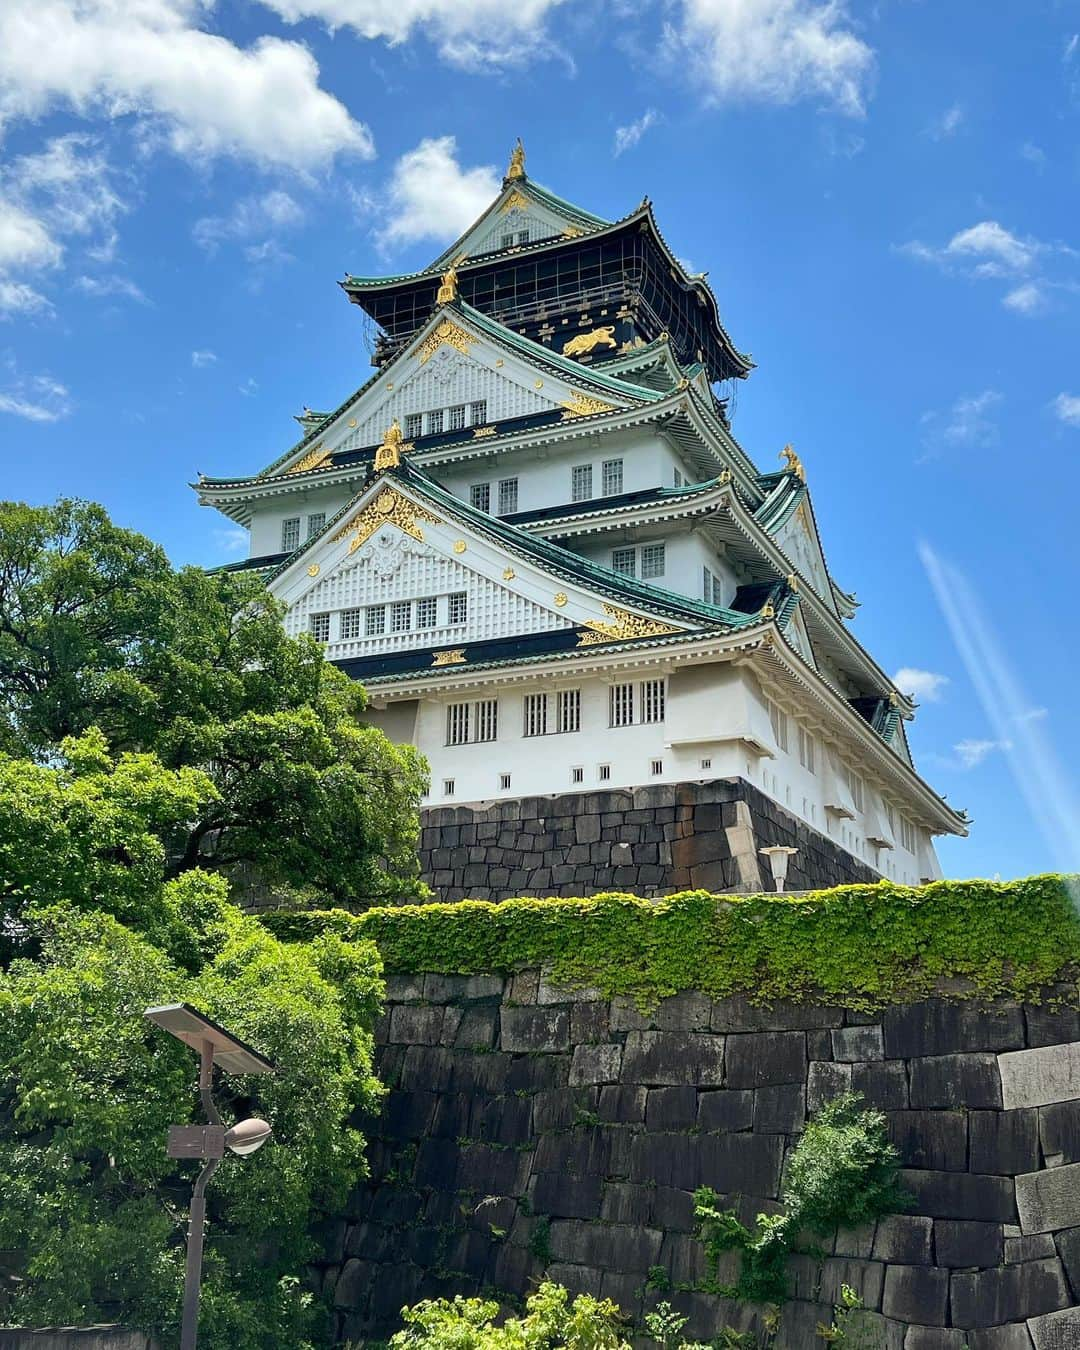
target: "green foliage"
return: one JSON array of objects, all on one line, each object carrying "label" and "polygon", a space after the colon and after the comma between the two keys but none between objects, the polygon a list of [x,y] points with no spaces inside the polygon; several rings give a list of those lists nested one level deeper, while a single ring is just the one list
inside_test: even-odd
[{"label": "green foliage", "polygon": [[819,1321],[816,1334],[826,1346],[840,1347],[844,1350],[881,1350],[882,1340],[880,1330],[865,1316],[863,1300],[851,1286],[842,1283],[840,1293],[840,1301],[834,1307],[834,1319],[829,1325]]},{"label": "green foliage", "polygon": [[171,884],[178,909],[188,916],[187,967],[111,915],[60,904],[27,914],[39,944],[37,960],[16,959],[0,982],[0,1248],[27,1253],[20,1281],[8,1291],[7,1320],[19,1324],[120,1321],[157,1330],[174,1343],[183,1275],[183,1231],[191,1177],[178,1175],[163,1146],[169,1124],[199,1119],[192,1053],[145,1022],[141,1010],[154,1003],[186,1000],[227,1024],[274,1059],[279,1071],[270,1077],[222,1079],[216,1092],[226,1120],[261,1113],[274,1124],[274,1140],[252,1160],[227,1159],[211,1187],[200,1342],[212,1350],[260,1350],[268,1344],[306,1347],[319,1330],[318,1310],[294,1277],[311,1253],[311,1211],[340,1204],[363,1167],[363,1138],[348,1122],[355,1107],[377,1102],[369,1029],[377,1011],[382,975],[375,950],[326,935],[310,945],[283,946],[228,903],[222,878],[194,872]]},{"label": "green foliage", "polygon": [[758,1215],[754,1231],[745,1228],[732,1211],[721,1208],[719,1197],[706,1186],[694,1194],[698,1234],[715,1269],[722,1254],[734,1250],[742,1253],[742,1269],[733,1296],[757,1302],[776,1303],[785,1299],[787,1258],[801,1232],[823,1236],[841,1226],[851,1228],[880,1216],[908,1208],[909,1199],[898,1183],[898,1155],[890,1142],[884,1114],[864,1108],[860,1096],[848,1093],[831,1100],[808,1124],[789,1161],[781,1200],[785,1211],[778,1215]]},{"label": "green foliage", "polygon": [[[646,1333],[665,1350],[675,1350],[683,1343],[681,1333],[688,1320],[685,1316],[675,1313],[670,1304],[666,1302],[658,1302],[654,1309],[644,1315],[643,1321]],[[645,1287],[659,1288],[661,1286],[649,1286]]]},{"label": "green foliage", "polygon": [[530,1254],[545,1266],[551,1262],[550,1235],[551,1222],[549,1217],[543,1215],[537,1217],[531,1232],[528,1244]]},{"label": "green foliage", "polygon": [[170,815],[166,842],[171,872],[252,862],[269,881],[319,891],[334,899],[376,903],[423,894],[416,855],[417,802],[427,783],[423,762],[413,748],[396,746],[362,720],[365,693],[328,663],[316,642],[284,633],[281,608],[255,576],[172,568],[161,550],[139,535],[113,525],[100,506],[63,500],[50,508],[0,502],[0,748],[50,763],[67,738],[99,728],[110,751],[152,753],[170,771],[196,770],[200,788],[188,816]]},{"label": "green foliage", "polygon": [[843,887],[799,897],[713,895],[695,890],[653,902],[622,895],[601,895],[587,899],[511,900],[496,904],[478,901],[378,909],[356,917],[343,912],[277,912],[263,919],[281,939],[292,940],[325,931],[376,941],[389,973],[492,973],[546,965],[557,982],[594,985],[607,995],[630,994],[643,1005],[691,988],[717,997],[745,990],[758,1001],[816,998],[861,1009],[935,994],[942,980],[963,979],[970,995],[1036,998],[1048,982],[1075,975],[1080,961],[1080,917],[1075,901],[1078,879],[1049,875],[1005,883],[985,881],[939,882],[917,888],[881,884]]},{"label": "green foliage", "polygon": [[582,1294],[572,1300],[566,1288],[545,1281],[526,1301],[524,1316],[495,1325],[500,1307],[494,1302],[459,1297],[449,1300],[425,1301],[403,1311],[404,1329],[390,1339],[391,1350],[630,1350],[622,1330],[621,1312],[613,1302]]}]

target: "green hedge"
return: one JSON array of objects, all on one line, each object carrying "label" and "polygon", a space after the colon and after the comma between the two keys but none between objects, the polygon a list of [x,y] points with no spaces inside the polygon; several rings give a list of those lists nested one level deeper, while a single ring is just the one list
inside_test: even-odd
[{"label": "green hedge", "polygon": [[518,899],[495,903],[478,901],[373,909],[357,917],[339,910],[267,913],[261,920],[283,940],[305,940],[326,929],[347,937],[375,939],[388,973],[503,973],[542,964],[559,983],[595,985],[607,995],[630,994],[644,1004],[688,988],[716,996],[742,991],[758,1000],[816,998],[860,1008],[913,999],[944,989],[959,996],[1007,996],[1035,998],[1051,983],[1076,979],[1080,964],[1080,878],[1046,875],[1005,883],[981,881],[941,882],[913,889],[894,885],[850,886],[794,897],[713,895],[695,890],[653,902],[615,893],[584,899]]}]

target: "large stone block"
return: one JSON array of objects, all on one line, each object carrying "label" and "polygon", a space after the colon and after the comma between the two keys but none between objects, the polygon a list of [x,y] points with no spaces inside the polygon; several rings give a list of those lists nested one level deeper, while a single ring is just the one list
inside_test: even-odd
[{"label": "large stone block", "polygon": [[1027,1043],[1030,1048],[1080,1041],[1080,1008],[1065,1006],[1039,1006],[1029,1005],[1024,1009],[1027,1025]]},{"label": "large stone block", "polygon": [[1080,1220],[1080,1164],[1072,1164],[1048,1170],[1025,1174],[1016,1178],[1016,1196],[1021,1228],[1025,1234],[1047,1232],[1075,1226]]},{"label": "large stone block", "polygon": [[726,1085],[731,1088],[753,1088],[786,1083],[804,1084],[807,1075],[806,1041],[803,1032],[767,1032],[732,1035],[727,1038],[727,1062]]},{"label": "large stone block", "polygon": [[853,1090],[852,1079],[852,1065],[844,1063],[835,1063],[831,1061],[813,1061],[809,1063],[807,1083],[807,1108],[813,1114],[835,1097],[842,1095]]},{"label": "large stone block", "polygon": [[965,1329],[993,1327],[1010,1322],[1019,1322],[1068,1307],[1071,1300],[1060,1264],[1056,1259],[969,1273],[953,1273],[951,1283],[952,1324]]},{"label": "large stone block", "polygon": [[1080,1161],[1080,1100],[1048,1105],[1038,1109],[1039,1127],[1042,1150],[1048,1165],[1058,1165]]},{"label": "large stone block", "polygon": [[933,1263],[932,1246],[933,1221],[928,1217],[905,1215],[886,1216],[878,1222],[872,1253],[875,1259],[907,1265],[929,1265]]},{"label": "large stone block", "polygon": [[968,1142],[967,1118],[962,1111],[942,1111],[908,1110],[889,1113],[887,1117],[890,1137],[904,1165],[924,1169],[950,1171],[966,1171]]},{"label": "large stone block", "polygon": [[576,1046],[573,1054],[569,1077],[570,1086],[595,1085],[616,1083],[619,1078],[622,1059],[622,1046],[617,1044],[585,1044]]},{"label": "large stone block", "polygon": [[700,1130],[736,1132],[750,1129],[753,1123],[754,1093],[748,1090],[715,1090],[699,1092],[697,1125]]},{"label": "large stone block", "polygon": [[879,1262],[839,1257],[825,1258],[822,1264],[819,1301],[828,1307],[840,1303],[843,1285],[853,1288],[860,1297],[865,1308],[872,1311],[881,1310],[883,1280],[886,1267]]},{"label": "large stone block", "polygon": [[969,1340],[965,1332],[959,1329],[929,1326],[917,1326],[913,1325],[906,1329],[903,1350],[969,1350]]},{"label": "large stone block", "polygon": [[1080,1308],[1075,1307],[1034,1318],[1029,1320],[1027,1325],[1035,1350],[1076,1350],[1080,1345]]},{"label": "large stone block", "polygon": [[1013,1323],[1012,1325],[971,1331],[968,1334],[968,1343],[970,1350],[1033,1350],[1031,1338],[1025,1323]]},{"label": "large stone block", "polygon": [[1080,1226],[1055,1233],[1055,1242],[1076,1302],[1080,1305]]},{"label": "large stone block", "polygon": [[881,1309],[885,1315],[907,1322],[917,1321],[934,1326],[944,1326],[947,1321],[949,1290],[948,1271],[920,1265],[889,1265],[886,1271]]},{"label": "large stone block", "polygon": [[614,1085],[601,1088],[599,1100],[598,1113],[602,1121],[621,1124],[641,1124],[644,1120],[648,1090],[640,1086]]},{"label": "large stone block", "polygon": [[550,1053],[569,1050],[569,1012],[563,1008],[504,1007],[501,1011],[501,1047],[506,1052]]},{"label": "large stone block", "polygon": [[1025,1032],[1022,1012],[1015,1004],[983,1007],[971,1002],[932,999],[908,1005],[897,1005],[886,1009],[882,1019],[886,1056],[901,1059],[981,1051],[1002,1051],[1018,1049],[1025,1045]]},{"label": "large stone block", "polygon": [[754,1105],[753,1128],[755,1132],[791,1135],[802,1132],[806,1119],[806,1095],[804,1087],[797,1084],[780,1084],[758,1088],[754,1092]]},{"label": "large stone block", "polygon": [[1012,1181],[1007,1178],[932,1170],[903,1169],[901,1179],[915,1197],[914,1211],[934,1218],[979,1220],[1012,1223],[1016,1221],[1015,1189]]},{"label": "large stone block", "polygon": [[663,1236],[659,1230],[625,1225],[602,1225],[573,1220],[552,1222],[550,1230],[550,1249],[554,1258],[558,1260],[645,1275],[650,1267],[657,1263]]},{"label": "large stone block", "polygon": [[851,1089],[861,1095],[869,1106],[881,1110],[897,1110],[906,1108],[910,1105],[908,1077],[904,1063],[886,1062],[861,1063],[852,1065]]},{"label": "large stone block", "polygon": [[859,1025],[832,1030],[832,1043],[833,1057],[836,1061],[850,1063],[882,1060],[884,1056],[882,1027],[878,1025]]},{"label": "large stone block", "polygon": [[910,1063],[910,1099],[912,1108],[999,1108],[1003,1103],[997,1056],[985,1053],[972,1053],[912,1059]]},{"label": "large stone block", "polygon": [[1080,1098],[1080,1040],[1066,1044],[1019,1051],[998,1055],[1005,1108],[1036,1107]]},{"label": "large stone block", "polygon": [[531,1188],[531,1207],[535,1213],[560,1218],[595,1219],[600,1218],[602,1187],[602,1179],[597,1176],[578,1176],[567,1173],[542,1172],[533,1177]]},{"label": "large stone block", "polygon": [[1038,1113],[1032,1108],[1006,1111],[972,1111],[968,1117],[970,1144],[970,1169],[975,1172],[1008,1175],[1031,1172],[1040,1167]]},{"label": "large stone block", "polygon": [[691,1086],[662,1087],[649,1090],[645,1117],[647,1128],[654,1131],[689,1129],[695,1124],[698,1106],[698,1090]]},{"label": "large stone block", "polygon": [[724,1064],[724,1037],[680,1032],[638,1031],[628,1033],[625,1047],[622,1076],[624,1082],[652,1085],[677,1085],[681,1084],[720,1086],[723,1080]]},{"label": "large stone block", "polygon": [[936,1263],[942,1267],[951,1268],[989,1267],[1000,1265],[1003,1257],[1003,1226],[999,1223],[962,1220],[938,1219],[934,1225]]}]

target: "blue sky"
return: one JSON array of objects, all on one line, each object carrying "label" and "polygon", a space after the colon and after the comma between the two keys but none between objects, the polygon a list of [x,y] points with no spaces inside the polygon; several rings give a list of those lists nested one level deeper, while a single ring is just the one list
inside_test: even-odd
[{"label": "blue sky", "polygon": [[832,573],[863,602],[853,631],[923,704],[910,735],[921,770],[976,820],[971,839],[941,845],[947,875],[1011,875],[1080,864],[1075,764],[1080,743],[1070,692],[1078,649],[1070,604],[1080,439],[1080,5],[1062,0],[842,3],[811,0],[422,0],[6,0],[0,11],[0,458],[3,494],[42,502],[69,493],[101,500],[118,520],[161,540],[176,562],[214,563],[236,554],[230,523],[198,507],[187,484],[197,473],[255,472],[292,442],[301,406],[332,407],[368,373],[362,318],[334,284],[346,272],[402,271],[428,262],[495,193],[514,137],[523,136],[533,177],[597,213],[619,217],[649,194],[675,253],[710,276],[728,331],[759,365],[738,391],[735,433],[765,470],[789,440],[804,459]]}]

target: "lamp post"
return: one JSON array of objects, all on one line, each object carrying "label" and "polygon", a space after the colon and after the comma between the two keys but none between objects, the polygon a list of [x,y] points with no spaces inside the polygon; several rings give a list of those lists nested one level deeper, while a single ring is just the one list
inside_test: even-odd
[{"label": "lamp post", "polygon": [[275,1072],[275,1065],[188,1004],[171,1004],[147,1008],[143,1016],[200,1054],[199,1093],[209,1125],[170,1126],[167,1149],[169,1158],[200,1159],[205,1163],[194,1185],[190,1208],[180,1350],[196,1350],[207,1186],[228,1149],[239,1157],[254,1153],[272,1133],[268,1123],[253,1117],[226,1129],[211,1095],[214,1064],[230,1073],[251,1074]]},{"label": "lamp post", "polygon": [[785,885],[789,861],[799,850],[795,847],[778,845],[760,848],[759,853],[768,857],[772,879],[777,892],[782,891]]}]

